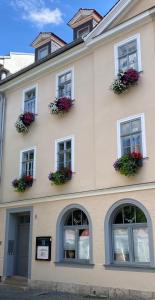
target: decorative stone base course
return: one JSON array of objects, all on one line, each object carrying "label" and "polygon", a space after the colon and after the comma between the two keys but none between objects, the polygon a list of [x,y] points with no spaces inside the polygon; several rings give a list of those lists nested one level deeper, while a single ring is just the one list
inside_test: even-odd
[{"label": "decorative stone base course", "polygon": [[84,296],[91,296],[95,297],[108,299],[133,300],[151,300],[155,299],[155,292],[146,292],[142,291],[132,290],[113,288],[108,288],[97,286],[92,286],[82,285],[71,283],[48,282],[40,281],[39,281],[29,280],[28,284],[30,289],[38,289],[55,291],[74,294]]}]

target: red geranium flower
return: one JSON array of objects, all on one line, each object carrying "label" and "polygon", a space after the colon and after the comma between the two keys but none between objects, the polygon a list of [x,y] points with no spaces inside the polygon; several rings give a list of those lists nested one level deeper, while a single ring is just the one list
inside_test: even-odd
[{"label": "red geranium flower", "polygon": [[70,98],[66,97],[62,97],[58,99],[57,104],[58,109],[61,111],[67,112],[71,107],[72,105],[72,100]]},{"label": "red geranium flower", "polygon": [[131,153],[131,156],[136,159],[138,160],[142,159],[142,154],[139,152],[138,152],[135,151]]}]

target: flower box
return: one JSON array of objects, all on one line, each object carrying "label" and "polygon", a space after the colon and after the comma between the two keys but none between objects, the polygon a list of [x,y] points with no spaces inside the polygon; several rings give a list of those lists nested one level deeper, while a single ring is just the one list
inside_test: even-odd
[{"label": "flower box", "polygon": [[20,133],[27,133],[32,122],[34,122],[35,118],[35,115],[33,113],[29,112],[24,112],[23,114],[19,115],[18,119],[15,124],[16,130]]},{"label": "flower box", "polygon": [[64,168],[62,169],[57,171],[52,173],[52,172],[49,174],[48,179],[53,183],[56,185],[60,185],[65,183],[70,180],[71,180],[72,176],[72,171],[68,168]]},{"label": "flower box", "polygon": [[122,157],[117,160],[116,161],[113,166],[114,166],[115,170],[120,172],[121,174],[129,177],[130,176],[134,176],[138,171],[141,166],[142,168],[143,163],[143,159],[141,153],[139,152],[132,152],[131,154],[127,154],[122,156]]},{"label": "flower box", "polygon": [[130,88],[131,86],[135,86],[138,82],[139,78],[139,72],[137,70],[133,69],[128,69],[128,70],[124,72],[120,72],[118,75],[117,79],[113,82],[112,87],[112,89],[116,94],[120,94],[124,92]]},{"label": "flower box", "polygon": [[33,177],[31,176],[22,176],[21,178],[13,180],[12,182],[12,186],[14,187],[17,192],[24,192],[26,189],[31,187],[33,183]]},{"label": "flower box", "polygon": [[53,114],[63,114],[69,111],[71,108],[73,104],[73,100],[67,97],[62,97],[58,99],[57,99],[53,102],[49,104],[50,113]]}]

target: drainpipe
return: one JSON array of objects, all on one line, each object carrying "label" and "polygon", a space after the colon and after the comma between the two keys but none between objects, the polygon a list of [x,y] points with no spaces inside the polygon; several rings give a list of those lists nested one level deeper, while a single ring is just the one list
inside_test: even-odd
[{"label": "drainpipe", "polygon": [[0,92],[0,180],[1,182],[2,172],[2,168],[3,154],[3,150],[4,134],[4,129],[5,113],[5,97],[4,93]]}]

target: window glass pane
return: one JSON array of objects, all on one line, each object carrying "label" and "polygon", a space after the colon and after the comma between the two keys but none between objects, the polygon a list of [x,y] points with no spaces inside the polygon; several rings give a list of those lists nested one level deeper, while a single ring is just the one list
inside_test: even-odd
[{"label": "window glass pane", "polygon": [[137,53],[132,53],[134,54],[130,54],[128,58],[129,62],[129,64],[128,68],[138,69],[137,68]]},{"label": "window glass pane", "polygon": [[48,54],[48,46],[44,47],[38,50],[38,58],[41,59],[47,56]]},{"label": "window glass pane", "polygon": [[132,121],[131,124],[131,132],[134,133],[141,131],[141,119],[136,119]]},{"label": "window glass pane", "polygon": [[66,162],[72,161],[71,160],[71,152],[70,151],[66,151]]},{"label": "window glass pane", "polygon": [[73,225],[72,222],[72,212],[70,213],[69,214],[66,219],[64,225],[68,226]]},{"label": "window glass pane", "polygon": [[128,53],[138,52],[137,51],[137,40],[135,40],[127,44],[128,49]]},{"label": "window glass pane", "polygon": [[147,220],[143,212],[142,213],[142,209],[141,211],[137,206],[136,209],[136,223],[147,223]]},{"label": "window glass pane", "polygon": [[81,225],[82,223],[82,214],[81,210],[75,210],[73,213],[73,225]]},{"label": "window glass pane", "polygon": [[67,250],[75,250],[75,230],[67,229],[65,229],[64,234],[64,249]]},{"label": "window glass pane", "polygon": [[133,229],[134,248],[134,254],[135,262],[143,263],[147,263],[150,262],[149,248],[149,244],[148,229],[146,228],[136,228],[138,229]]},{"label": "window glass pane", "polygon": [[66,142],[66,149],[71,149],[71,140],[70,140]]},{"label": "window glass pane", "polygon": [[123,224],[124,223],[123,216],[122,207],[121,209],[117,214],[114,219],[114,220],[113,224]]},{"label": "window glass pane", "polygon": [[89,230],[87,229],[81,229],[83,230],[79,230],[78,248],[78,258],[80,259],[84,259],[88,260],[90,258],[89,251]]},{"label": "window glass pane", "polygon": [[135,206],[133,206],[129,205],[131,206],[126,206],[123,208],[124,216],[124,223],[129,223],[127,224],[134,223],[135,223],[136,219],[136,213]]},{"label": "window glass pane", "polygon": [[64,258],[67,259],[75,259],[75,250],[65,250],[64,253]]},{"label": "window glass pane", "polygon": [[126,262],[130,260],[129,253],[129,247],[128,234],[128,230],[126,229],[113,229],[114,245],[114,261],[119,262]]},{"label": "window glass pane", "polygon": [[141,152],[141,134],[136,134],[138,135],[132,135],[131,137],[132,151]]},{"label": "window glass pane", "polygon": [[88,225],[88,221],[87,217],[83,211],[82,213],[82,225]]},{"label": "window glass pane", "polygon": [[36,93],[35,87],[34,89],[30,90],[25,93],[25,100],[32,100],[34,97],[35,99]]},{"label": "window glass pane", "polygon": [[23,152],[22,162],[23,160],[23,162],[28,160],[28,152]]},{"label": "window glass pane", "polygon": [[131,143],[130,136],[128,137],[123,137],[121,138],[122,146],[122,155],[128,154],[131,153]]},{"label": "window glass pane", "polygon": [[131,132],[131,122],[125,122],[127,123],[122,123],[121,126],[121,135],[129,135]]},{"label": "window glass pane", "polygon": [[71,79],[71,72],[70,72],[66,74],[66,81],[72,80]]},{"label": "window glass pane", "polygon": [[118,48],[118,56],[120,57],[128,55],[127,54],[127,47],[128,46],[124,45]]},{"label": "window glass pane", "polygon": [[123,58],[119,59],[119,71],[123,71],[123,72],[127,70],[128,68],[128,60],[126,56],[125,58]]},{"label": "window glass pane", "polygon": [[61,75],[60,77],[59,75],[59,81],[60,83],[64,83],[65,81],[65,75]]},{"label": "window glass pane", "polygon": [[63,151],[64,149],[64,142],[58,144],[59,148],[59,151]]}]

